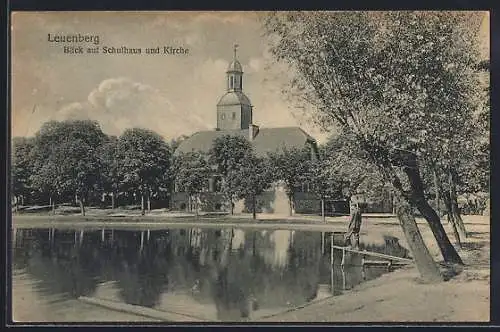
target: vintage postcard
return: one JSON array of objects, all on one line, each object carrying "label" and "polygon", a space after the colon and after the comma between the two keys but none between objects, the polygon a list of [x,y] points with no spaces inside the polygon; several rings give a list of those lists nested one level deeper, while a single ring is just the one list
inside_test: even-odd
[{"label": "vintage postcard", "polygon": [[460,322],[488,322],[490,318],[490,231],[489,140],[490,88],[489,11],[455,11],[189,12],[82,12],[11,12],[11,109],[12,313],[13,323],[114,322],[172,323],[325,322],[377,323]]}]

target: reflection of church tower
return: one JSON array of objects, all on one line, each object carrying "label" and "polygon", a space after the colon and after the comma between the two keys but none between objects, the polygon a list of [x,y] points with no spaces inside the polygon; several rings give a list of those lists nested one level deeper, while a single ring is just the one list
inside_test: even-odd
[{"label": "reflection of church tower", "polygon": [[250,124],[252,123],[252,107],[249,99],[242,91],[242,80],[243,72],[242,67],[236,56],[236,53],[238,45],[234,45],[234,59],[230,64],[226,72],[227,78],[227,92],[222,96],[217,105],[217,130],[244,129],[248,129]]}]

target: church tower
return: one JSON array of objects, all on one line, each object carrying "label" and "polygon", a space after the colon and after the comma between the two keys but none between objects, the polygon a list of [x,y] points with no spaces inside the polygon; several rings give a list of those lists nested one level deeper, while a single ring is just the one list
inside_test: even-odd
[{"label": "church tower", "polygon": [[222,96],[217,105],[217,130],[229,130],[248,129],[250,124],[252,123],[252,106],[248,97],[242,92],[243,84],[243,72],[241,64],[237,59],[237,49],[238,45],[234,45],[234,55],[233,60],[230,64],[226,72],[227,88],[226,93]]}]

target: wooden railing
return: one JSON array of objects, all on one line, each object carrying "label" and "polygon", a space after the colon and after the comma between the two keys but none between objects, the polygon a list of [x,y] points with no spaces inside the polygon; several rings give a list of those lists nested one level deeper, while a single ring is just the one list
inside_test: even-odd
[{"label": "wooden railing", "polygon": [[[333,294],[334,278],[334,250],[342,250],[342,255],[341,266],[343,281],[342,289],[346,290],[346,279],[344,267],[350,264],[346,264],[346,253],[350,252],[361,255],[362,279],[366,280],[366,273],[365,268],[369,266],[385,266],[389,272],[391,271],[393,266],[401,266],[415,263],[412,259],[406,258],[364,250],[360,250],[345,246],[340,246],[334,245],[334,235],[332,232],[331,237],[331,246],[330,251],[331,263],[331,282],[332,292]],[[366,256],[378,258],[380,260],[367,260]]]}]

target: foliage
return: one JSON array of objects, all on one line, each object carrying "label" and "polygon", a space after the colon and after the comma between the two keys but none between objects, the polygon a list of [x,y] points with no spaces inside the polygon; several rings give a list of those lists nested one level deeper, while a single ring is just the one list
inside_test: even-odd
[{"label": "foliage", "polygon": [[[370,148],[374,154],[393,149],[409,150],[424,156],[437,152],[449,154],[453,152],[449,143],[452,138],[461,137],[462,128],[477,98],[477,79],[471,67],[478,62],[474,40],[462,34],[468,22],[468,14],[404,12],[380,13],[358,12],[328,13],[293,13],[269,15],[265,24],[272,35],[279,35],[272,47],[272,52],[278,59],[289,62],[294,76],[290,85],[292,96],[313,104],[311,119],[327,130],[339,124],[344,131],[353,133],[361,144],[366,143],[365,149]],[[372,146],[379,145],[381,149]]]},{"label": "foliage", "polygon": [[256,196],[261,194],[270,187],[273,179],[271,172],[272,172],[269,161],[263,158],[259,158],[252,154],[246,154],[241,164],[241,167],[234,169],[228,173],[228,179],[234,186],[237,196],[242,199],[247,199],[253,201],[253,214],[255,219],[255,204]]},{"label": "foliage", "polygon": [[294,148],[288,149],[284,148],[280,151],[274,152],[268,154],[269,161],[272,169],[273,179],[276,181],[281,181],[284,183],[286,192],[289,198],[293,200],[293,195],[297,188],[301,187],[304,183],[308,181],[310,177],[309,175],[311,170],[311,159],[310,150],[306,148],[301,149],[299,148]]},{"label": "foliage", "polygon": [[363,158],[363,152],[360,150],[355,138],[345,133],[342,133],[337,136],[331,138],[322,149],[322,155],[323,163],[333,178],[337,179],[343,196],[347,198],[357,194],[361,194],[368,199],[373,200],[378,200],[383,194],[387,187],[386,183],[372,164],[366,162]]},{"label": "foliage", "polygon": [[178,187],[178,191],[186,192],[191,197],[196,199],[197,195],[205,189],[208,179],[212,172],[212,170],[208,161],[208,157],[202,153],[198,152],[190,152],[188,153],[183,153],[176,156],[174,163],[174,169],[176,185]]},{"label": "foliage", "polygon": [[217,166],[217,172],[225,177],[230,171],[240,167],[246,155],[251,152],[252,148],[251,144],[245,137],[232,135],[225,135],[215,139],[211,150],[210,151],[210,162]]},{"label": "foliage", "polygon": [[108,136],[100,147],[98,151],[98,155],[101,168],[102,186],[104,191],[117,191],[120,183],[122,179],[120,172],[120,167],[118,155],[118,138],[115,136]]},{"label": "foliage", "polygon": [[212,147],[209,153],[209,162],[215,166],[218,174],[222,176],[222,184],[221,189],[226,199],[230,201],[231,205],[237,194],[237,187],[232,181],[233,177],[229,174],[236,171],[242,167],[245,167],[244,163],[246,155],[252,153],[252,147],[249,141],[243,136],[225,135],[215,139]]},{"label": "foliage", "polygon": [[123,134],[119,137],[117,145],[117,158],[119,161],[118,168],[123,187],[132,190],[140,191],[144,196],[147,192],[156,191],[163,187],[168,187],[172,175],[170,171],[171,153],[170,148],[160,135],[150,130],[140,128],[126,129]]},{"label": "foliage", "polygon": [[39,131],[35,136],[33,152],[34,171],[31,178],[34,187],[51,194],[63,194],[72,193],[80,196],[80,200],[91,191],[96,190],[99,185],[100,177],[100,164],[96,153],[105,136],[96,121],[83,121],[46,122]]},{"label": "foliage", "polygon": [[13,195],[27,195],[31,190],[30,176],[33,171],[33,160],[31,156],[34,145],[33,140],[29,138],[19,137],[14,137],[12,140],[12,151],[11,174],[11,187]]}]

